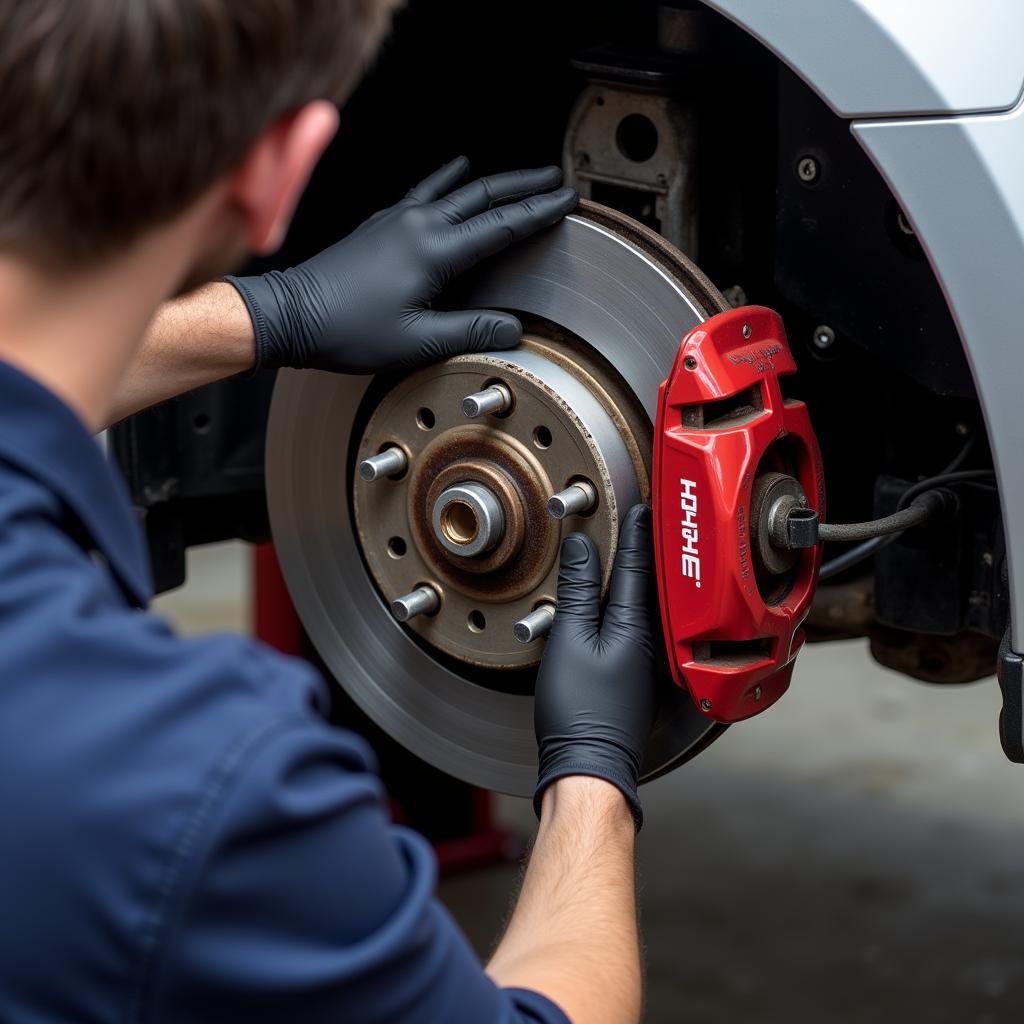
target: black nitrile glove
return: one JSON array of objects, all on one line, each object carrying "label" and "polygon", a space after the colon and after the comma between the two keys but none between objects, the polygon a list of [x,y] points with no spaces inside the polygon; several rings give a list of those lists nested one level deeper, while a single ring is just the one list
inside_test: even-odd
[{"label": "black nitrile glove", "polygon": [[557,189],[562,177],[558,167],[509,172],[478,180],[452,191],[468,171],[468,161],[462,156],[435,172],[395,205],[376,214],[347,237],[296,268],[255,277],[227,278],[243,296],[255,326],[257,369],[287,366],[363,374],[416,365],[465,352],[508,348],[517,344],[523,334],[520,322],[510,314],[483,310],[435,312],[430,304],[453,278],[515,242],[557,222],[575,207],[579,197],[573,188]]},{"label": "black nitrile glove", "polygon": [[591,539],[581,534],[571,534],[562,544],[557,610],[536,683],[535,728],[539,746],[539,775],[533,803],[539,817],[543,790],[558,778],[571,775],[598,776],[619,787],[630,804],[638,829],[643,821],[637,790],[640,765],[653,722],[656,707],[654,642],[650,617],[652,544],[650,507],[641,505],[630,510],[625,517],[609,589],[609,599],[601,622],[600,609],[601,571],[599,554]]}]

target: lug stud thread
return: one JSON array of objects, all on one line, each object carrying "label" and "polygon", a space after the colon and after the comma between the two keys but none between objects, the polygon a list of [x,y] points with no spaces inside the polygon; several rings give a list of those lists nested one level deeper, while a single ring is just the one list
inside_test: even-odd
[{"label": "lug stud thread", "polygon": [[403,623],[423,614],[434,614],[440,607],[441,599],[436,589],[429,585],[423,585],[408,594],[398,598],[391,603],[391,611],[396,620]]},{"label": "lug stud thread", "polygon": [[390,446],[378,454],[367,458],[360,463],[359,470],[360,478],[366,482],[372,482],[382,478],[398,476],[408,468],[409,460],[403,449],[397,446]]},{"label": "lug stud thread", "polygon": [[532,642],[545,636],[549,633],[552,626],[555,614],[555,605],[548,601],[539,605],[535,610],[514,624],[513,629],[513,635],[518,642],[525,644]]},{"label": "lug stud thread", "polygon": [[579,515],[590,511],[597,505],[597,492],[594,486],[588,481],[577,481],[565,489],[551,496],[547,503],[547,511],[551,517],[560,520],[572,515]]},{"label": "lug stud thread", "polygon": [[467,418],[473,419],[488,415],[497,415],[508,411],[512,405],[512,393],[504,384],[494,384],[481,391],[465,397],[462,402],[462,411]]}]

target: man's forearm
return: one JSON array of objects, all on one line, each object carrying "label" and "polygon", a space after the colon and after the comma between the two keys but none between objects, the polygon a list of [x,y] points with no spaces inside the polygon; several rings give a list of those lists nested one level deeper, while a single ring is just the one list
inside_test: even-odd
[{"label": "man's forearm", "polygon": [[580,776],[558,779],[545,792],[540,826],[519,899],[506,933],[487,968],[499,985],[532,989],[550,997],[577,1024],[629,1024],[640,1019],[642,985],[636,912],[634,863],[635,835],[633,817],[620,791],[602,780]]},{"label": "man's forearm", "polygon": [[225,283],[213,283],[163,305],[156,313],[117,394],[111,418],[112,423],[144,408],[199,387],[251,369],[255,358],[255,345],[251,320],[245,305],[235,288]]}]

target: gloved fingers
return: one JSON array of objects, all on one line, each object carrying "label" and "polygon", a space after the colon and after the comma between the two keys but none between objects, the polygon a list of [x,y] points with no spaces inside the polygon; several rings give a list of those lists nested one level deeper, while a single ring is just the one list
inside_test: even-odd
[{"label": "gloved fingers", "polygon": [[562,179],[561,169],[555,166],[541,168],[511,171],[477,179],[434,203],[452,223],[458,223],[487,211],[494,205],[521,199],[534,194],[551,190],[559,186]]},{"label": "gloved fingers", "polygon": [[514,315],[488,310],[468,310],[449,312],[425,310],[420,316],[417,326],[423,338],[417,355],[419,362],[427,363],[462,353],[514,348],[522,338],[522,325]]},{"label": "gloved fingers", "polygon": [[650,641],[650,590],[652,562],[651,508],[646,505],[636,505],[627,512],[620,532],[619,543],[610,581],[608,603],[606,607],[602,632],[615,631],[628,632],[633,639]]},{"label": "gloved fingers", "polygon": [[452,191],[464,177],[469,168],[469,159],[464,156],[459,156],[435,171],[408,192],[406,198],[417,202],[428,203],[433,202]]},{"label": "gloved fingers", "polygon": [[557,592],[557,608],[552,628],[553,637],[569,630],[578,631],[581,627],[585,633],[597,634],[600,610],[601,584],[601,570],[599,553],[593,541],[583,533],[572,533],[562,543]]},{"label": "gloved fingers", "polygon": [[454,273],[459,274],[471,268],[482,260],[503,250],[513,243],[556,223],[575,208],[578,202],[578,194],[575,189],[567,187],[553,192],[536,195],[512,204],[493,208],[468,220],[452,229],[452,244],[448,255]]},{"label": "gloved fingers", "polygon": [[386,218],[391,217],[408,205],[427,204],[447,193],[463,179],[469,167],[468,157],[460,156],[437,170],[408,192],[402,200],[394,205],[377,211],[354,229],[348,237],[350,239],[362,235]]}]

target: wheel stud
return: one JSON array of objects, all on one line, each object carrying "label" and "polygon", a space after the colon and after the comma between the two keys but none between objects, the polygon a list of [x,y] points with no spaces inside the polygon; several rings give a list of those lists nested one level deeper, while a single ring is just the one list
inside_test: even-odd
[{"label": "wheel stud", "polygon": [[397,446],[389,446],[378,454],[367,458],[360,463],[359,472],[361,479],[366,482],[376,481],[382,478],[398,476],[408,468],[409,460],[403,449]]},{"label": "wheel stud", "polygon": [[555,605],[549,602],[541,604],[532,612],[514,624],[513,633],[515,639],[521,643],[526,644],[545,636],[549,633],[555,616]]},{"label": "wheel stud", "polygon": [[585,513],[593,509],[597,502],[597,491],[589,481],[580,480],[550,497],[547,503],[547,512],[554,518],[560,520],[572,515],[577,515]]},{"label": "wheel stud", "polygon": [[464,398],[462,404],[463,413],[467,418],[474,419],[486,415],[497,415],[508,411],[512,405],[512,394],[508,387],[499,383],[490,386],[479,392],[470,395]]},{"label": "wheel stud", "polygon": [[439,608],[441,603],[439,594],[435,588],[429,585],[423,585],[408,594],[398,598],[391,603],[391,611],[396,620],[404,623],[421,614],[434,614]]}]

